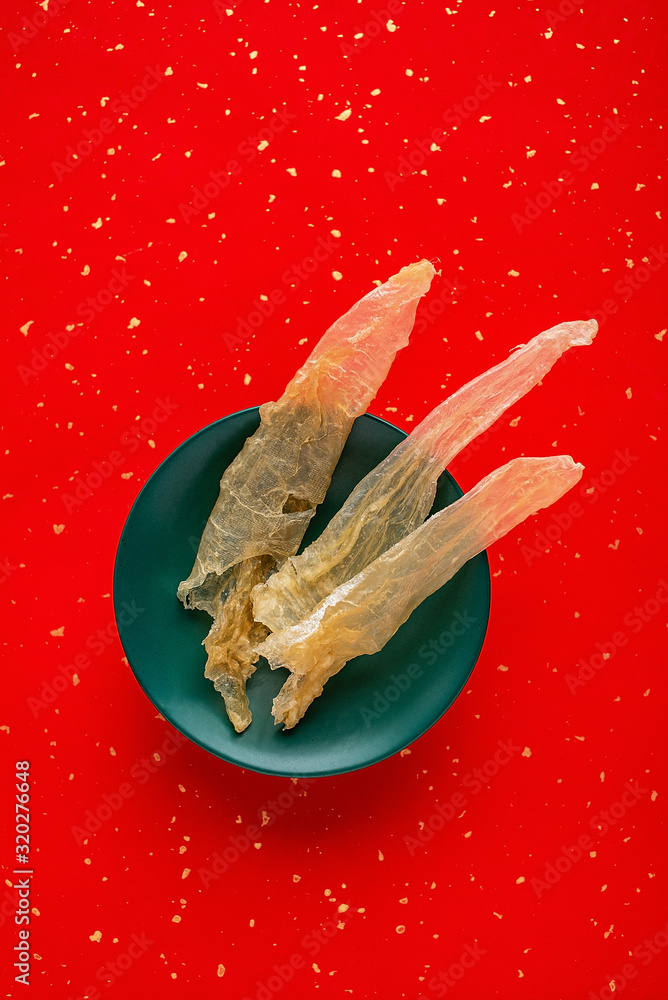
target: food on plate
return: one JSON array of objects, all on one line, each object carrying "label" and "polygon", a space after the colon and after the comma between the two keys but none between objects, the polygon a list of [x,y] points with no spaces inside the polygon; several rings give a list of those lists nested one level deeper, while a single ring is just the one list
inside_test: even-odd
[{"label": "food on plate", "polygon": [[562,323],[537,335],[529,343],[515,350],[507,359],[458,390],[436,408],[376,468],[363,478],[319,537],[299,555],[288,557],[280,569],[252,591],[253,616],[275,633],[303,620],[334,589],[357,574],[385,551],[420,525],[431,509],[439,476],[461,449],[491,425],[508,408],[539,382],[564,352],[574,345],[590,345],[598,328],[595,320]]},{"label": "food on plate", "polygon": [[459,500],[437,513],[374,560],[365,569],[329,593],[305,619],[269,636],[257,647],[273,669],[286,666],[291,672],[273,703],[274,722],[289,730],[297,724],[315,698],[320,695],[326,682],[354,657],[379,651],[423,600],[440,588],[469,560],[534,512],[553,503],[580,479],[584,467],[565,455],[546,458],[517,458],[490,474]]},{"label": "food on plate", "polygon": [[408,266],[366,295],[328,329],[278,400],[260,406],[260,425],[222,476],[219,496],[204,529],[192,572],[178,587],[178,597],[186,607],[206,610],[215,620],[204,644],[208,655],[205,673],[224,698],[227,714],[239,733],[252,721],[245,685],[258,658],[254,648],[268,630],[252,618],[250,591],[289,556],[294,555],[317,505],[322,501],[353,422],[365,410],[385,378],[397,351],[408,343],[419,298],[427,292],[435,270],[428,260]]}]

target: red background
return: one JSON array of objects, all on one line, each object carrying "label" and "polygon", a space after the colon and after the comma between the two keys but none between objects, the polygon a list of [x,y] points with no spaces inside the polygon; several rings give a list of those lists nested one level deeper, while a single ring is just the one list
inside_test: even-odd
[{"label": "red background", "polygon": [[[80,997],[94,984],[102,997],[289,996],[560,1000],[615,994],[652,1000],[666,996],[665,755],[656,750],[665,721],[666,569],[662,510],[665,328],[662,207],[665,17],[662,3],[589,0],[583,8],[526,3],[402,3],[388,28],[381,3],[304,4],[245,0],[234,9],[202,1],[55,4],[44,24],[38,4],[4,5],[3,255],[7,278],[3,317],[9,337],[3,435],[3,640],[10,702],[1,719],[4,878],[13,881],[14,761],[29,759],[32,779],[31,990],[34,997]],[[114,636],[111,584],[115,548],[130,506],[151,472],[183,439],[224,414],[277,397],[327,326],[372,286],[423,255],[441,263],[409,347],[399,357],[370,410],[408,430],[446,395],[546,327],[592,314],[604,321],[592,347],[573,349],[485,441],[450,467],[464,489],[513,456],[568,453],[586,466],[584,484],[492,548],[493,592],[490,628],[471,682],[444,718],[406,752],[362,772],[314,781],[207,889],[206,869],[290,783],[230,766],[187,742],[147,774],[137,762],[160,750],[170,729],[143,695]],[[277,288],[286,296],[249,340],[231,347],[229,338],[260,296]],[[2,895],[3,995],[30,995],[13,982],[13,896]],[[330,258],[291,289],[282,276],[335,232]],[[127,784],[131,796],[84,841],[74,828]],[[236,158],[242,169],[186,222],[196,191]],[[66,499],[115,450],[123,462],[79,504]],[[519,750],[479,791],[470,773],[492,759],[500,739]],[[584,834],[592,837],[584,856],[544,888],[546,872]],[[67,154],[107,117],[105,141],[66,164]],[[116,104],[145,78],[151,66],[161,81],[132,107]],[[163,399],[176,409],[139,440],[133,433]],[[146,944],[121,974],[97,972],[127,953],[134,934]],[[78,655],[91,663],[56,694],[51,684]],[[279,109],[290,116],[260,153],[255,148]],[[467,803],[447,824],[433,819],[459,792]],[[596,817],[611,809],[624,815],[596,834]],[[627,781],[641,788],[633,805],[619,807]],[[115,268],[127,283],[103,306]],[[275,976],[294,954],[297,970],[287,984]],[[570,691],[582,657],[592,678]],[[574,499],[583,509],[571,526],[563,516]],[[552,525],[553,544],[542,554],[540,534]],[[441,826],[419,849],[409,838]],[[477,104],[481,75],[491,92]],[[459,980],[436,980],[452,966]],[[432,150],[432,129],[447,130]],[[86,298],[102,306],[91,319]]]}]

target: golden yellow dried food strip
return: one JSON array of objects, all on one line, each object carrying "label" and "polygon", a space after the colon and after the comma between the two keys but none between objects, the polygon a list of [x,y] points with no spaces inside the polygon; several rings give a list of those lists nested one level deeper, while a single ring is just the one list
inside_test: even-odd
[{"label": "golden yellow dried food strip", "polygon": [[[264,577],[288,556],[295,553],[317,505],[322,501],[354,419],[364,412],[383,381],[398,350],[407,344],[419,299],[427,291],[435,271],[430,261],[424,260],[408,266],[362,298],[328,329],[278,401],[266,403],[260,409],[261,424],[223,474],[218,498],[204,530],[190,577],[179,585],[178,596],[186,606],[206,610],[215,620],[206,644],[209,657],[206,668],[221,693],[238,732],[252,721],[244,686],[257,658],[248,640],[255,626],[249,613],[247,586],[252,575],[238,571],[242,563],[270,556],[263,564]],[[231,598],[241,585],[244,591]]]},{"label": "golden yellow dried food strip", "polygon": [[325,682],[354,657],[379,651],[415,609],[427,597],[448,581],[464,563],[529,516],[556,501],[581,478],[583,467],[566,455],[546,458],[517,458],[486,477],[462,498],[436,514],[321,601],[309,617],[281,631],[271,634],[256,650],[267,658],[272,668],[287,667],[292,673],[274,700],[272,713],[276,723],[292,729],[323,689]]},{"label": "golden yellow dried food strip", "polygon": [[279,571],[252,592],[254,617],[275,632],[302,620],[326,596],[422,523],[432,507],[438,477],[451,460],[474,438],[489,427],[508,408],[540,381],[562,354],[572,346],[591,344],[597,330],[596,320],[564,322],[537,335],[530,342],[514,351],[507,359],[459,389],[436,408],[378,466],[363,478],[321,535],[299,555],[288,558]]}]

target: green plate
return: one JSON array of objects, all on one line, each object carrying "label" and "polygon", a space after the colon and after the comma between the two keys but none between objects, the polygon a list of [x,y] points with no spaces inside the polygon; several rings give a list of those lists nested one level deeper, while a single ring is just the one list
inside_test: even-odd
[{"label": "green plate", "polygon": [[[287,676],[286,669],[271,671],[263,658],[247,684],[253,723],[238,735],[227,719],[222,698],[203,674],[206,655],[201,644],[212,622],[207,613],[185,609],[175,596],[178,583],[189,575],[201,534],[216,499],[221,475],[260,423],[257,407],[229,415],[201,430],[178,447],[160,466],[144,486],[127,519],[116,556],[114,599],[120,638],[134,674],[153,705],[186,737],[224,760],[257,772],[287,776],[321,776],[353,771],[385,759],[412,743],[438,720],[461,692],[479,656],[489,618],[490,576],[486,553],[481,553],[462,568],[451,581],[424,602],[379,653],[354,659],[328,683],[296,728],[286,733],[272,722],[271,703]],[[303,546],[317,537],[357,483],[406,436],[402,430],[367,413],[355,421],[326,497],[310,524]],[[433,510],[441,509],[463,494],[447,471],[440,478]],[[130,615],[122,612],[131,604],[143,611]]]}]

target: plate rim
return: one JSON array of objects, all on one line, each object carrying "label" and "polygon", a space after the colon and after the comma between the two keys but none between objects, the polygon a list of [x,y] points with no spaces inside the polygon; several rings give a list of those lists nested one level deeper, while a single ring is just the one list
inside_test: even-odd
[{"label": "plate rim", "polygon": [[[114,613],[121,643],[132,674],[150,703],[170,725],[185,738],[216,758],[245,770],[276,777],[301,778],[313,778],[335,776],[365,770],[392,758],[415,743],[440,721],[459,697],[466,684],[470,679],[477,664],[488,632],[491,613],[491,573],[486,548],[474,558],[483,557],[484,565],[484,580],[486,609],[479,642],[471,667],[453,696],[437,717],[431,719],[418,734],[410,735],[406,741],[399,740],[395,748],[388,751],[384,750],[364,762],[351,766],[339,766],[292,771],[243,762],[208,744],[200,737],[182,728],[182,724],[175,721],[169,711],[158,705],[133,666],[123,643],[124,626],[119,623],[119,600],[118,593],[122,547],[134,513],[151,483],[180,452],[205,433],[233,418],[253,413],[258,414],[261,404],[231,412],[203,426],[186,438],[165,456],[142,485],[125,518],[115,551],[113,578],[113,595]],[[399,433],[401,442],[409,433],[377,414],[366,412],[358,417],[367,417]],[[459,484],[446,467],[440,475],[447,474],[458,491],[464,495]]]}]

